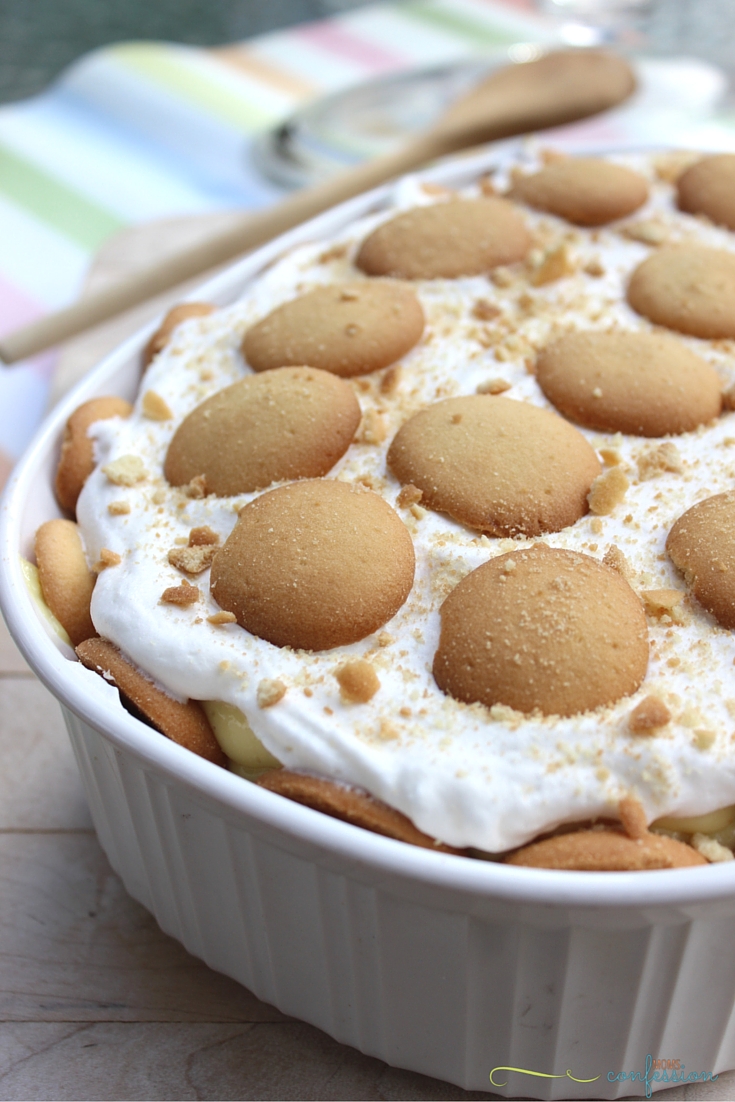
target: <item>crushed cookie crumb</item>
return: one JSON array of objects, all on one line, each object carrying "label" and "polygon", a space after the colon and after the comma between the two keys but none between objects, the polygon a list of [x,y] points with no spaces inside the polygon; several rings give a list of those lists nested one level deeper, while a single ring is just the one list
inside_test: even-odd
[{"label": "crushed cookie crumb", "polygon": [[671,714],[665,703],[656,695],[651,694],[646,696],[631,712],[628,718],[628,727],[632,734],[639,735],[649,735],[668,724],[671,720]]},{"label": "crushed cookie crumb", "polygon": [[321,253],[318,259],[318,264],[326,264],[344,257],[347,252],[347,246],[343,244],[341,245],[335,245],[327,249]]},{"label": "crushed cookie crumb", "polygon": [[375,492],[380,492],[382,487],[382,483],[380,479],[369,473],[365,473],[359,477],[356,481],[358,484],[366,488]]},{"label": "crushed cookie crumb", "polygon": [[632,569],[624,553],[614,544],[610,544],[607,549],[603,557],[603,563],[609,567],[615,570],[623,577],[629,581],[633,574]]},{"label": "crushed cookie crumb", "polygon": [[184,489],[186,496],[192,499],[202,499],[207,495],[206,486],[206,480],[204,475],[199,475],[194,477]]},{"label": "crushed cookie crumb", "polygon": [[100,548],[100,556],[99,561],[95,563],[92,569],[94,573],[98,574],[107,568],[118,565],[122,562],[122,557],[117,553],[107,548]]},{"label": "crushed cookie crumb", "polygon": [[[187,547],[174,547],[168,554],[168,560],[170,564],[188,574],[199,574],[209,567],[219,547],[219,535],[206,525],[194,527],[190,530]],[[179,543],[180,537],[175,542]]]},{"label": "crushed cookie crumb", "polygon": [[203,546],[209,546],[219,544],[219,535],[213,531],[211,527],[205,525],[192,528],[189,535],[188,544],[190,547]]},{"label": "crushed cookie crumb", "polygon": [[141,408],[144,416],[151,420],[160,421],[165,421],[173,418],[173,414],[170,408],[163,398],[153,390],[148,390],[143,395]]},{"label": "crushed cookie crumb", "polygon": [[598,452],[605,465],[609,467],[620,465],[622,462],[622,457],[619,451],[615,448],[601,447]]},{"label": "crushed cookie crumb", "polygon": [[523,713],[519,712],[507,705],[501,704],[493,704],[488,711],[491,719],[496,722],[500,722],[515,730],[525,721],[526,717]]},{"label": "crushed cookie crumb", "polygon": [[207,622],[216,626],[227,625],[225,624],[235,623],[237,619],[234,613],[222,610],[208,616],[207,617]]},{"label": "crushed cookie crumb", "polygon": [[515,278],[514,274],[506,266],[499,266],[490,273],[489,278],[494,285],[501,288],[507,288],[513,285]]},{"label": "crushed cookie crumb", "polygon": [[542,286],[573,274],[577,268],[570,249],[567,243],[563,243],[544,254],[537,265],[533,267],[529,276],[530,281],[533,286]]},{"label": "crushed cookie crumb", "polygon": [[471,311],[471,316],[477,320],[484,321],[488,321],[496,318],[502,313],[501,309],[486,299],[482,298],[476,300]]},{"label": "crushed cookie crumb", "polygon": [[712,863],[717,863],[734,860],[735,856],[732,850],[722,844],[715,839],[703,833],[695,833],[691,838],[691,845],[707,860]]},{"label": "crushed cookie crumb", "polygon": [[659,222],[651,220],[647,220],[621,226],[618,233],[627,238],[648,245],[655,246],[663,244],[669,238],[669,230]]},{"label": "crushed cookie crumb", "polygon": [[377,640],[379,647],[384,648],[390,645],[395,641],[393,636],[391,636],[388,632],[382,631],[377,635]]},{"label": "crushed cookie crumb", "polygon": [[418,504],[421,500],[423,496],[423,491],[414,485],[410,483],[403,486],[396,499],[396,504],[402,508],[409,508],[413,505]]},{"label": "crushed cookie crumb", "polygon": [[641,839],[648,834],[647,818],[643,806],[637,797],[630,795],[621,799],[618,804],[618,812],[621,823],[627,835],[633,839]]},{"label": "crushed cookie crumb", "polygon": [[476,393],[482,395],[497,395],[505,392],[512,388],[512,384],[504,379],[497,377],[488,380],[479,384],[476,388]]},{"label": "crushed cookie crumb", "polygon": [[378,738],[382,741],[389,741],[398,739],[400,736],[400,732],[396,725],[389,720],[382,719],[378,731]]},{"label": "crushed cookie crumb", "polygon": [[187,574],[194,575],[201,573],[209,567],[217,551],[217,545],[205,545],[203,546],[192,546],[173,548],[168,553],[168,562],[176,568]]},{"label": "crushed cookie crumb", "polygon": [[363,659],[355,659],[347,662],[337,668],[334,675],[340,686],[341,695],[344,700],[351,703],[366,703],[377,693],[380,687],[380,681],[373,666]]},{"label": "crushed cookie crumb", "polygon": [[592,483],[587,499],[590,511],[598,515],[607,515],[613,512],[614,508],[622,502],[630,484],[620,467],[612,467],[595,478]]},{"label": "crushed cookie crumb", "polygon": [[399,715],[404,718],[410,718],[412,714],[410,707],[406,706],[402,706],[399,710]]},{"label": "crushed cookie crumb", "polygon": [[394,394],[400,385],[402,373],[402,369],[400,364],[394,364],[386,370],[381,380],[380,387],[380,392],[385,395],[390,395]]},{"label": "crushed cookie crumb", "polygon": [[165,589],[160,599],[160,603],[166,603],[181,606],[187,606],[196,603],[200,598],[200,592],[197,586],[192,585],[184,579],[181,585],[172,587]]},{"label": "crushed cookie crumb", "polygon": [[601,278],[606,274],[605,269],[599,259],[594,258],[588,262],[583,269],[586,274],[594,278]]},{"label": "crushed cookie crumb", "polygon": [[122,500],[116,500],[108,504],[107,510],[110,515],[128,515],[131,511],[131,507],[128,501]]},{"label": "crushed cookie crumb", "polygon": [[259,708],[263,709],[271,707],[279,702],[285,696],[287,689],[286,685],[280,680],[268,679],[262,679],[258,684],[256,694],[257,703]]},{"label": "crushed cookie crumb", "polygon": [[382,414],[373,409],[368,409],[364,414],[360,428],[358,432],[357,439],[359,443],[371,445],[379,445],[385,441],[387,434],[387,428],[384,418]]},{"label": "crushed cookie crumb", "polygon": [[590,524],[590,528],[593,533],[597,535],[601,535],[604,530],[604,525],[602,521],[599,517],[592,517]]},{"label": "crushed cookie crumb", "polygon": [[665,473],[683,473],[684,467],[680,454],[674,443],[669,442],[646,449],[640,455],[637,462],[640,481],[646,481]]},{"label": "crushed cookie crumb", "polygon": [[412,504],[409,511],[416,520],[422,520],[427,516],[428,510],[419,504]]},{"label": "crushed cookie crumb", "polygon": [[681,615],[680,605],[684,597],[684,593],[680,590],[665,588],[645,591],[640,594],[643,601],[646,613],[653,618],[659,619],[665,616],[676,622],[680,619]]},{"label": "crushed cookie crumb", "polygon": [[704,728],[699,728],[694,731],[694,744],[698,750],[703,751],[710,749],[716,740],[716,733],[710,729]]},{"label": "crushed cookie crumb", "polygon": [[145,479],[147,474],[143,461],[136,455],[123,455],[102,468],[103,472],[112,484],[130,487]]}]

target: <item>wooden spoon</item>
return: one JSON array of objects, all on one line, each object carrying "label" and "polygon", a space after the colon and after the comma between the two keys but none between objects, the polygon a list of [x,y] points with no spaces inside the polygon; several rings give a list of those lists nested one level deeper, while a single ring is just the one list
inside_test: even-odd
[{"label": "wooden spoon", "polygon": [[633,92],[636,81],[628,64],[616,55],[594,50],[561,50],[527,63],[510,65],[493,73],[450,107],[431,128],[396,150],[366,162],[301,191],[270,208],[247,215],[227,231],[180,252],[143,272],[14,332],[0,340],[0,358],[8,365],[62,342],[171,287],[262,244],[320,212],[429,161],[473,145],[579,120],[619,104]]}]

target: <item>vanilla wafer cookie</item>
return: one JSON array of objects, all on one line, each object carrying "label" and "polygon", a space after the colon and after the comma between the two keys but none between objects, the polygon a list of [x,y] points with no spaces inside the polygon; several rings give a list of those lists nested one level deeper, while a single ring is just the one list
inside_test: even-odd
[{"label": "vanilla wafer cookie", "polygon": [[618,572],[586,555],[550,548],[540,542],[527,550],[512,552],[493,558],[465,577],[444,602],[441,609],[441,635],[432,670],[439,687],[457,699],[468,703],[501,704],[520,712],[569,716],[617,701],[638,689],[646,673],[649,647],[647,625],[640,599]]},{"label": "vanilla wafer cookie", "polygon": [[85,640],[97,634],[90,613],[90,604],[96,578],[87,563],[79,528],[74,521],[63,519],[53,519],[42,524],[36,532],[34,547],[41,589],[45,602],[62,625],[75,646]]},{"label": "vanilla wafer cookie", "polygon": [[412,280],[446,278],[450,279],[481,274],[501,265],[507,265],[522,260],[530,249],[531,239],[520,212],[503,199],[459,200],[410,209],[383,223],[366,238],[359,251],[356,262],[358,268],[372,276],[391,276]]},{"label": "vanilla wafer cookie", "polygon": [[572,157],[552,161],[533,174],[517,176],[510,191],[510,197],[543,211],[547,211],[578,225],[597,226],[622,218],[641,207],[648,197],[648,185],[642,176],[628,168],[602,159]]},{"label": "vanilla wafer cookie", "polygon": [[88,437],[88,430],[93,423],[113,417],[128,417],[133,409],[130,403],[118,397],[103,397],[89,400],[77,408],[68,420],[65,429],[55,481],[56,498],[61,506],[70,513],[74,513],[78,497],[87,479],[94,468],[94,449],[92,440]]},{"label": "vanilla wafer cookie", "polygon": [[405,815],[377,800],[366,792],[322,778],[286,770],[273,770],[258,778],[257,783],[262,787],[331,816],[378,834],[410,844],[444,853],[462,854],[462,850],[448,846],[419,831]]},{"label": "vanilla wafer cookie", "polygon": [[213,395],[195,408],[179,426],[168,447],[164,468],[165,476],[173,486],[187,486],[194,478],[203,478],[205,492],[221,496],[234,495],[268,487],[272,482],[326,475],[350,445],[362,417],[359,404],[349,384],[327,372],[308,367],[283,367],[245,378]]},{"label": "vanilla wafer cookie", "polygon": [[104,638],[87,639],[76,647],[76,653],[85,667],[99,674],[117,687],[122,697],[144,720],[171,740],[214,763],[225,767],[227,760],[216,739],[202,707],[198,702],[190,700],[184,703],[175,700],[160,689],[131,663],[114,644]]},{"label": "vanilla wafer cookie", "polygon": [[420,339],[424,328],[424,316],[420,303],[410,288],[392,280],[363,281],[317,288],[283,304],[246,332],[242,345],[243,357],[252,368],[259,372],[290,365],[307,365],[347,378],[366,374],[387,367],[408,353]]},{"label": "vanilla wafer cookie", "polygon": [[593,331],[570,332],[542,350],[537,359],[536,378],[546,396],[565,417],[596,430],[655,437],[692,431],[719,416],[722,404],[722,384],[716,371],[679,339],[661,332]]},{"label": "vanilla wafer cookie", "polygon": [[410,534],[394,510],[376,493],[342,482],[325,479],[293,483],[264,493],[242,509],[235,529],[212,562],[211,594],[222,608],[235,614],[242,628],[278,646],[320,651],[355,642],[382,627],[403,605],[413,584],[415,557]]}]

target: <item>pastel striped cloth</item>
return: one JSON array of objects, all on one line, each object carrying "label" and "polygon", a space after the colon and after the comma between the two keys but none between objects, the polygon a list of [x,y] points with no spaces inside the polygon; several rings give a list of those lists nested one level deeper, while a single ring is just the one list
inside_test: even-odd
[{"label": "pastel striped cloth", "polygon": [[[0,109],[0,332],[5,332],[74,300],[92,255],[106,238],[133,222],[238,207],[254,208],[274,201],[281,193],[262,179],[248,162],[248,144],[254,135],[282,119],[304,100],[380,74],[408,67],[453,61],[472,53],[496,51],[518,41],[554,41],[554,29],[536,15],[531,0],[400,0],[394,3],[376,3],[332,19],[296,27],[212,51],[160,43],[138,42],[118,45],[84,56],[42,95]],[[44,411],[56,356],[48,353],[17,367],[0,370],[0,485],[28,441]],[[630,112],[616,119],[587,124],[565,135],[570,143],[623,143],[647,137]],[[661,101],[668,112],[682,75],[668,73],[669,87]],[[667,141],[659,118],[647,140]],[[707,84],[706,67],[696,73]],[[723,145],[720,125],[715,145]]]}]

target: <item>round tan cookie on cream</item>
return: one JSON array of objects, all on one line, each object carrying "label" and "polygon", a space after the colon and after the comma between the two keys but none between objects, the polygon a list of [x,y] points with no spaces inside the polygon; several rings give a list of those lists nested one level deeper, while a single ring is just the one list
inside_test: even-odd
[{"label": "round tan cookie on cream", "polygon": [[563,529],[588,512],[587,496],[593,481],[600,473],[602,467],[592,447],[578,431],[557,415],[525,402],[482,394],[442,400],[416,414],[400,428],[390,447],[387,459],[390,469],[404,485],[412,485],[422,491],[421,504],[451,516],[470,527],[497,536],[523,535],[534,536]]},{"label": "round tan cookie on cream", "polygon": [[387,367],[409,352],[420,339],[424,328],[424,316],[420,303],[410,288],[390,280],[364,281],[319,287],[281,305],[246,332],[242,345],[243,356],[254,371],[261,372],[284,366],[306,364],[345,378],[362,375]]},{"label": "round tan cookie on cream", "polygon": [[531,238],[520,213],[507,201],[496,198],[458,200],[413,208],[383,223],[364,240],[356,260],[357,267],[372,276],[391,276],[413,280],[445,278],[450,279],[481,274],[501,265],[511,264],[524,259],[531,245]]},{"label": "round tan cookie on cream", "polygon": [[315,651],[327,650],[357,642],[383,626],[402,606],[412,588],[415,564],[413,544],[407,529],[391,506],[375,493],[335,479],[298,482],[269,491],[242,508],[237,525],[212,563],[210,592],[221,608],[234,613],[242,628],[276,645]]},{"label": "round tan cookie on cream", "polygon": [[510,192],[511,198],[527,203],[531,207],[554,214],[572,223],[585,226],[598,226],[621,218],[640,208],[648,199],[648,185],[643,177],[626,167],[598,159],[569,157],[551,162],[535,173],[516,178]]},{"label": "round tan cookie on cream", "polygon": [[661,248],[644,260],[634,271],[629,282],[627,294],[628,302],[633,309],[656,324],[690,335],[706,339],[735,338],[735,252],[694,244],[679,244]]},{"label": "round tan cookie on cream", "polygon": [[581,331],[567,334],[542,350],[537,359],[536,378],[545,395],[564,416],[592,429],[654,437],[691,431],[718,416],[722,407],[721,382],[716,371],[675,337],[662,333],[609,331]]},{"label": "round tan cookie on cream", "polygon": [[636,691],[645,676],[648,659],[648,631],[641,601],[619,573],[586,555],[538,544],[527,550],[513,551],[490,560],[465,577],[442,604],[440,639],[433,666],[434,676],[441,690],[466,703],[501,704],[525,713],[539,712],[568,716],[612,703]]},{"label": "round tan cookie on cream", "polygon": [[226,496],[263,489],[277,481],[325,476],[347,450],[361,420],[360,406],[350,385],[332,374],[310,367],[286,367],[247,377],[207,398],[184,419],[170,442],[163,470],[170,485],[185,486],[202,475],[207,493]]},{"label": "round tan cookie on cream", "polygon": [[86,433],[94,422],[117,416],[128,417],[132,410],[131,404],[125,400],[117,397],[102,397],[89,400],[77,408],[69,418],[65,427],[55,482],[56,497],[61,507],[71,513],[75,511],[77,500],[84,484],[94,468],[94,451],[93,442]]},{"label": "round tan cookie on cream", "polygon": [[703,158],[682,173],[677,182],[678,203],[680,210],[694,214],[703,214],[713,222],[735,231],[735,153],[724,153]]},{"label": "round tan cookie on cream", "polygon": [[673,563],[683,574],[698,601],[710,612],[724,628],[735,629],[735,490],[701,500],[681,516],[671,528],[666,543],[666,550]]}]

